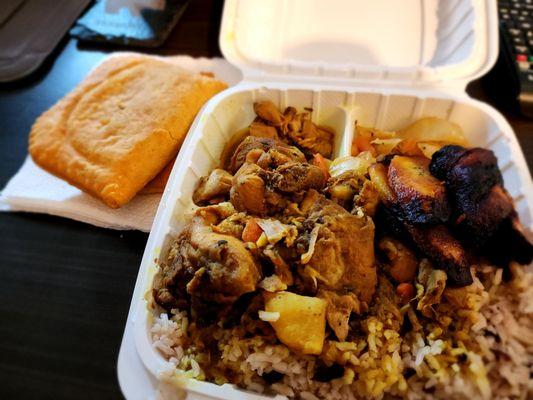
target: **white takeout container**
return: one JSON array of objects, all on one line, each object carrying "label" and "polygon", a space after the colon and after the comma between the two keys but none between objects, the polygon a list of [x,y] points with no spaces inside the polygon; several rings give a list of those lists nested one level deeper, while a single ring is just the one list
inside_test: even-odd
[{"label": "white takeout container", "polygon": [[[312,119],[336,129],[335,156],[348,155],[353,137],[354,123],[389,130],[401,128],[422,117],[435,116],[455,122],[461,126],[472,145],[489,148],[496,153],[507,189],[513,198],[524,227],[533,229],[533,184],[522,152],[512,129],[499,112],[487,105],[468,97],[465,91],[466,84],[485,73],[493,65],[498,51],[496,2],[489,0],[454,1],[422,0],[332,0],[324,1],[294,0],[226,0],[220,35],[220,45],[225,58],[243,71],[244,80],[211,99],[197,117],[179,154],[163,196],[148,240],[134,291],[118,362],[119,383],[127,399],[154,398],[158,387],[157,374],[165,359],[151,346],[149,316],[145,297],[156,269],[156,260],[163,257],[171,240],[180,232],[195,206],[190,199],[198,179],[216,166],[225,142],[235,131],[248,125],[254,119],[253,102],[268,98],[281,108],[290,106],[313,108]],[[266,397],[227,385],[220,386],[190,379],[182,383],[190,399],[224,398],[253,400]]]}]

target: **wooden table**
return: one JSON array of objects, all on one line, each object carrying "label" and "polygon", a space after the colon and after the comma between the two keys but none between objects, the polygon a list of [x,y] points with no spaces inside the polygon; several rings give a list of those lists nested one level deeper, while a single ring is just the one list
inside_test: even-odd
[{"label": "wooden table", "polygon": [[[77,399],[121,398],[116,376],[116,361],[136,276],[147,237],[144,233],[106,230],[70,220],[42,215],[11,213],[0,216],[0,399],[24,398]],[[27,154],[27,134],[35,118],[75,86],[93,65],[112,49],[79,47],[75,41],[65,38],[43,67],[28,79],[0,87],[0,188],[17,171]],[[220,56],[218,34],[222,2],[205,0],[192,2],[166,44],[154,52],[160,54],[188,54],[194,56]],[[533,165],[533,122],[513,113],[506,113],[517,134],[531,169]],[[488,101],[481,84],[475,81],[468,89],[472,96]]]}]

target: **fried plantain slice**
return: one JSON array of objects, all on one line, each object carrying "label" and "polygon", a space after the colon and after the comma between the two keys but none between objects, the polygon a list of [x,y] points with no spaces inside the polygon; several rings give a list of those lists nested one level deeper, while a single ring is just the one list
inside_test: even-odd
[{"label": "fried plantain slice", "polygon": [[395,156],[390,163],[388,171],[388,182],[397,199],[397,203],[402,209],[406,221],[416,224],[422,224],[439,223],[447,221],[450,216],[451,209],[447,199],[445,184],[432,176],[429,170],[429,160],[423,157],[417,157]]}]

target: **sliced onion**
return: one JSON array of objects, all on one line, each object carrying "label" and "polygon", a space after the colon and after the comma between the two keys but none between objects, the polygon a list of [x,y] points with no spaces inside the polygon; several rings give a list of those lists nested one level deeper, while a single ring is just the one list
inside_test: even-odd
[{"label": "sliced onion", "polygon": [[311,259],[314,253],[315,245],[317,240],[320,227],[320,225],[316,225],[313,229],[310,235],[309,246],[307,252],[303,253],[301,256],[301,263],[303,264],[307,264]]},{"label": "sliced onion", "polygon": [[391,153],[398,145],[398,144],[402,142],[402,139],[398,138],[393,138],[389,139],[376,139],[370,142],[374,147],[379,155],[386,155]]},{"label": "sliced onion", "polygon": [[376,162],[375,158],[371,154],[370,152],[367,151],[360,153],[356,156],[351,156],[341,157],[333,160],[330,166],[329,171],[331,176],[336,177],[348,171],[352,171],[359,175],[365,175],[368,169],[372,164]]},{"label": "sliced onion", "polygon": [[417,146],[426,158],[431,159],[434,153],[444,146],[451,143],[448,143],[440,141],[422,141],[424,142],[419,142],[418,141]]},{"label": "sliced onion", "polygon": [[467,146],[468,142],[465,137],[462,128],[458,125],[452,122],[436,117],[426,117],[418,120],[405,129],[400,132],[399,135],[402,139],[409,139],[417,141],[438,141],[465,146]]}]

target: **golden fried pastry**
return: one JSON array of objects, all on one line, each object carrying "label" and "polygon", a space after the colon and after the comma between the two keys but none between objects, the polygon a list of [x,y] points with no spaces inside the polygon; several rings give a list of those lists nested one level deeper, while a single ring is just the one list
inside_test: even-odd
[{"label": "golden fried pastry", "polygon": [[175,162],[175,159],[172,159],[153,179],[146,184],[146,186],[141,189],[140,194],[154,194],[163,193],[165,187]]},{"label": "golden fried pastry", "polygon": [[133,55],[110,58],[98,67],[70,93],[38,118],[31,130],[29,142],[29,151],[35,162],[44,169],[104,201],[108,206],[116,208],[125,204],[163,169],[176,155],[194,118],[204,103],[215,94],[226,88],[225,84],[210,77],[199,74],[194,74],[168,62],[150,57]]}]

